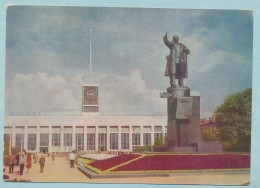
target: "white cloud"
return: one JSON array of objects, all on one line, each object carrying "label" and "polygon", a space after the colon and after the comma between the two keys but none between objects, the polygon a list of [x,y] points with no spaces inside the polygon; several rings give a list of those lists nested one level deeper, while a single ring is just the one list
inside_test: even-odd
[{"label": "white cloud", "polygon": [[8,108],[6,112],[9,114],[20,115],[20,114],[25,115],[38,113],[47,114],[55,114],[59,115],[76,112],[79,112],[81,99],[80,101],[81,94],[80,87],[75,87],[75,78],[70,83],[60,75],[53,76],[47,76],[46,73],[37,73],[35,74],[16,74],[14,78],[11,82],[6,84],[6,101]]},{"label": "white cloud", "polygon": [[123,76],[108,74],[96,74],[99,75],[96,79],[100,85],[100,96],[101,112],[108,115],[166,115],[166,99],[160,99],[159,96],[160,91],[156,90],[149,89],[143,79],[140,69],[136,69]]},{"label": "white cloud", "polygon": [[[81,75],[75,75],[71,80],[67,80],[60,75],[53,76],[49,76],[45,73],[37,73],[35,74],[16,74],[13,80],[7,85],[6,92],[6,101],[8,105],[7,113],[11,115],[28,115],[37,113],[42,114],[71,115],[80,114],[81,102],[81,87],[83,83]],[[166,115],[166,99],[159,99],[159,90],[152,90],[148,89],[145,82],[142,77],[140,69],[137,69],[124,76],[108,74],[96,74],[95,80],[100,84],[100,91],[99,91],[101,111],[103,115]]]}]

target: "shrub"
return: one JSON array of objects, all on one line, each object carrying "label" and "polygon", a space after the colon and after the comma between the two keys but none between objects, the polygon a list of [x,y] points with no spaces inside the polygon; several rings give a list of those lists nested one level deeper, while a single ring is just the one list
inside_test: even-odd
[{"label": "shrub", "polygon": [[151,145],[146,145],[148,146],[140,146],[133,149],[134,152],[146,152],[151,151]]},{"label": "shrub", "polygon": [[156,138],[155,143],[154,141],[154,146],[165,146],[165,137],[163,136],[161,137]]}]

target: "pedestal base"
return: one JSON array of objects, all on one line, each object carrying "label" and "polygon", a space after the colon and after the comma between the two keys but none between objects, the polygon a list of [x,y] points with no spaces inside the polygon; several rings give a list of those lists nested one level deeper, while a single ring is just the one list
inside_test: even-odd
[{"label": "pedestal base", "polygon": [[190,96],[190,88],[183,86],[172,86],[167,89],[167,91],[170,95],[167,99],[167,105],[168,117],[167,127],[166,150],[169,152],[178,152],[191,153],[198,152],[198,149],[201,143],[200,120],[200,96]]}]

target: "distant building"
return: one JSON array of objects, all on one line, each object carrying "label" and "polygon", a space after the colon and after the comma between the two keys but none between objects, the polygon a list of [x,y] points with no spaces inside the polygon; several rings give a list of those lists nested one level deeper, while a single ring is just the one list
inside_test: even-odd
[{"label": "distant building", "polygon": [[209,117],[209,119],[203,118],[204,119],[200,119],[200,125],[201,129],[202,129],[206,130],[204,129],[212,130],[217,128],[217,123],[214,117]]},{"label": "distant building", "polygon": [[154,144],[155,140],[167,132],[166,123],[167,125],[167,116],[100,116],[99,102],[98,85],[92,84],[82,86],[82,114],[78,116],[5,116],[4,133],[4,138],[14,147],[19,147],[29,152],[68,152],[73,150],[82,151],[131,151],[135,147]]}]

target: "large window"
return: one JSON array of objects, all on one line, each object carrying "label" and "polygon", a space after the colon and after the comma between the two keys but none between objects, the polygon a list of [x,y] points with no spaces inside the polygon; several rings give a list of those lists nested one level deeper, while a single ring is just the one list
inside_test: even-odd
[{"label": "large window", "polygon": [[158,144],[159,143],[163,140],[162,139],[163,133],[161,132],[163,132],[162,127],[163,126],[154,126],[154,133],[155,131],[154,136],[154,142]]},{"label": "large window", "polygon": [[132,147],[134,148],[140,146],[140,133],[132,133]]},{"label": "large window", "polygon": [[[4,147],[4,154],[8,154],[8,153],[11,148],[11,142],[12,138],[11,140],[11,134],[4,134]],[[5,149],[9,149],[7,150],[5,150]]]},{"label": "large window", "polygon": [[40,146],[43,147],[48,147],[49,145],[49,127],[47,126],[44,126],[40,127]]},{"label": "large window", "polygon": [[37,134],[33,133],[29,133],[31,134],[28,134],[28,149],[29,151],[33,151],[36,150],[36,142]]},{"label": "large window", "polygon": [[162,133],[154,133],[154,140],[155,142],[159,142],[162,138]]},{"label": "large window", "polygon": [[60,146],[60,134],[58,133],[53,133],[52,136],[52,146]]},{"label": "large window", "polygon": [[162,126],[154,126],[154,132],[162,132]]},{"label": "large window", "polygon": [[52,127],[52,146],[60,146],[60,139],[61,129],[62,128],[58,127],[54,126],[56,127]]},{"label": "large window", "polygon": [[66,151],[69,151],[67,150],[71,151],[72,147],[72,126],[64,126],[64,146]]},{"label": "large window", "polygon": [[36,142],[37,134],[37,127],[35,126],[28,126],[27,133],[28,131],[27,145],[27,149],[30,151],[35,151],[36,149],[36,144],[37,140]]},{"label": "large window", "polygon": [[151,133],[143,133],[143,143],[144,147],[146,145],[151,145]]},{"label": "large window", "polygon": [[99,133],[98,136],[98,147],[99,151],[106,151],[107,149],[106,144],[107,146],[107,134],[105,133]]},{"label": "large window", "polygon": [[64,146],[67,147],[71,147],[72,145],[72,133],[64,133]]},{"label": "large window", "polygon": [[118,148],[118,133],[110,133],[110,149],[113,150],[117,150]]},{"label": "large window", "polygon": [[124,149],[129,149],[129,133],[121,133],[121,148]]},{"label": "large window", "polygon": [[77,151],[81,151],[84,150],[84,127],[82,126],[76,126],[75,131],[76,132],[75,135],[75,143],[76,149]]},{"label": "large window", "polygon": [[44,146],[48,147],[49,145],[49,134],[47,133],[41,133],[40,136],[40,146]]},{"label": "large window", "polygon": [[15,147],[18,147],[24,149],[24,126],[18,126],[16,127],[15,128],[15,133],[16,131],[15,140]]},{"label": "large window", "polygon": [[88,133],[87,136],[87,150],[95,150],[95,133]]},{"label": "large window", "polygon": [[79,151],[85,150],[84,149],[84,133],[76,133],[75,136],[76,150]]},{"label": "large window", "polygon": [[23,149],[24,147],[24,134],[16,134],[15,141],[15,147],[18,147]]}]

